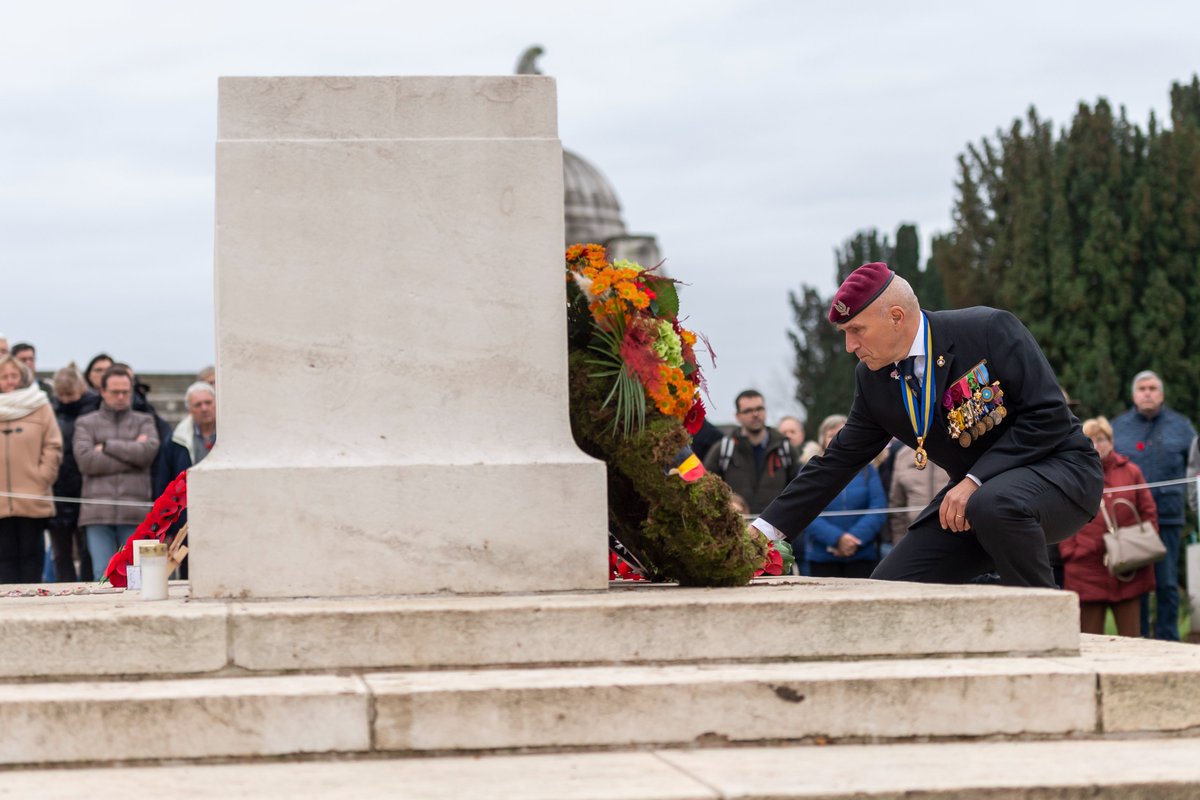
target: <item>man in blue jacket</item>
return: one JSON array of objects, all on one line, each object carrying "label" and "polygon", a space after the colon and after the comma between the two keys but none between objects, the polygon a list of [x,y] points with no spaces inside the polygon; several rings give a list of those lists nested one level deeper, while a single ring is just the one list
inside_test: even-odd
[{"label": "man in blue jacket", "polygon": [[[1132,384],[1133,408],[1112,420],[1115,449],[1138,465],[1149,483],[1182,478],[1187,475],[1188,454],[1197,433],[1187,418],[1166,406],[1163,382],[1156,373],[1148,370],[1137,373]],[[1178,622],[1179,605],[1178,566],[1182,528],[1184,523],[1185,485],[1180,485],[1151,489],[1157,507],[1160,535],[1167,550],[1167,556],[1155,564],[1157,612],[1152,638],[1179,641]],[[1150,636],[1149,601],[1147,594],[1142,601],[1141,625],[1145,636]]]}]

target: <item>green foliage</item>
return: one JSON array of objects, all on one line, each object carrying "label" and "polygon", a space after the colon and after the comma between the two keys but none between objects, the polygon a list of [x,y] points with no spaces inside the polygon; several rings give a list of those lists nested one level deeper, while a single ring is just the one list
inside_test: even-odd
[{"label": "green foliage", "polygon": [[796,356],[795,377],[797,381],[796,398],[806,409],[806,439],[815,440],[820,422],[830,414],[845,413],[851,406],[854,382],[853,375],[856,359],[845,352],[841,334],[827,319],[831,298],[822,297],[811,286],[802,286],[800,295],[794,292],[788,292],[796,329],[788,331]]},{"label": "green foliage", "polygon": [[951,232],[934,238],[928,273],[940,273],[948,302],[955,307],[984,304],[1010,309],[1031,328],[1067,391],[1080,402],[1082,415],[1117,414],[1129,406],[1128,382],[1138,370],[1150,368],[1164,375],[1170,405],[1193,418],[1200,416],[1200,372],[1190,368],[1191,355],[1200,349],[1200,81],[1194,76],[1190,84],[1175,84],[1171,90],[1171,128],[1161,127],[1152,115],[1145,132],[1102,98],[1093,105],[1081,104],[1069,124],[1056,135],[1052,124],[1033,111],[960,155]]},{"label": "green foliage", "polygon": [[591,379],[608,378],[612,380],[612,386],[601,404],[601,408],[613,407],[612,434],[621,433],[627,436],[636,430],[641,430],[645,424],[646,410],[646,392],[640,381],[630,373],[620,355],[620,346],[625,334],[625,326],[617,319],[612,331],[599,330],[594,332],[595,341],[588,346],[593,355],[585,361],[592,368],[588,374]]},{"label": "green foliage", "polygon": [[742,517],[731,508],[729,486],[710,472],[690,484],[662,470],[691,439],[679,421],[656,413],[648,415],[645,426],[626,436],[613,434],[616,410],[602,401],[607,383],[592,376],[593,367],[584,351],[575,350],[569,354],[570,382],[570,411],[574,438],[583,451],[605,462],[608,468],[608,501],[610,529],[649,571],[653,580],[674,580],[689,586],[729,586],[746,584],[763,563],[766,553],[766,540],[756,533],[750,534]]},{"label": "green foliage", "polygon": [[680,306],[679,296],[675,281],[670,279],[647,276],[646,281],[651,287],[657,296],[653,302],[656,307],[656,314],[672,318],[678,317]]}]

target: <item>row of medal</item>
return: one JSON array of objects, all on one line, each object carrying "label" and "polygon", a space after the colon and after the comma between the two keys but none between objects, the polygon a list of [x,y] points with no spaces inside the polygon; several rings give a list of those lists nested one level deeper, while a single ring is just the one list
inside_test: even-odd
[{"label": "row of medal", "polygon": [[1004,394],[999,381],[990,381],[985,359],[952,384],[943,396],[943,405],[947,410],[948,434],[963,447],[968,447],[1001,422],[1008,413],[1004,405]]}]

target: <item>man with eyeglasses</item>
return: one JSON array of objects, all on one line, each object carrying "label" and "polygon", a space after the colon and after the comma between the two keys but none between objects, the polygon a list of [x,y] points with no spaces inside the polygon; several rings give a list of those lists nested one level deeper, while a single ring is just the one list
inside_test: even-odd
[{"label": "man with eyeglasses", "polygon": [[798,471],[798,460],[787,438],[778,431],[766,425],[766,409],[763,396],[752,388],[740,393],[734,401],[739,429],[710,449],[705,460],[705,468],[723,478],[734,492],[746,500],[751,514],[758,514],[785,488]]},{"label": "man with eyeglasses", "polygon": [[73,450],[83,480],[81,496],[84,500],[79,517],[79,525],[85,528],[95,581],[101,578],[111,558],[145,515],[146,509],[134,506],[90,503],[86,500],[151,502],[151,467],[160,445],[153,416],[132,409],[134,384],[131,372],[123,366],[115,365],[107,369],[101,379],[101,408],[81,416],[76,421]]}]

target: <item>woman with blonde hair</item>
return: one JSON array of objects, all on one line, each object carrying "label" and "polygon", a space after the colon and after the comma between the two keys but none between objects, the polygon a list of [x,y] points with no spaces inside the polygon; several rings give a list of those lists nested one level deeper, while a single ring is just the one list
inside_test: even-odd
[{"label": "woman with blonde hair", "polygon": [[[1155,589],[1154,565],[1148,565],[1118,578],[1111,575],[1103,562],[1106,552],[1103,537],[1107,529],[1103,512],[1099,513],[1078,532],[1058,545],[1064,564],[1064,589],[1077,593],[1080,601],[1082,633],[1103,634],[1107,610],[1112,609],[1119,636],[1140,637],[1140,604],[1142,596]],[[1100,457],[1104,476],[1105,493],[1101,500],[1117,527],[1136,524],[1135,514],[1126,503],[1115,503],[1120,498],[1133,504],[1141,520],[1148,521],[1157,529],[1157,509],[1149,489],[1119,489],[1146,483],[1143,474],[1136,464],[1114,450],[1112,429],[1106,417],[1097,417],[1083,422],[1082,433],[1090,438]]]},{"label": "woman with blonde hair", "polygon": [[46,393],[37,386],[29,369],[11,355],[0,358],[0,492],[5,493],[0,499],[0,583],[35,583],[40,581],[45,551],[43,532],[47,520],[54,515],[55,509],[50,497],[62,456],[62,438]]}]

